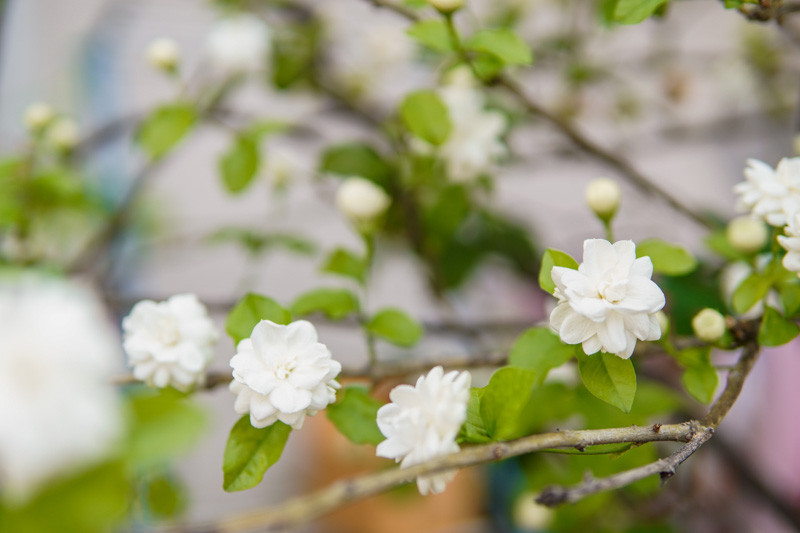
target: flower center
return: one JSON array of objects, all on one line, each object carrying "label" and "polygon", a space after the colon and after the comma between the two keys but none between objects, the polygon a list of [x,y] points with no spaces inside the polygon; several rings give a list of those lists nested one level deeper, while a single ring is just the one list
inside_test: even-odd
[{"label": "flower center", "polygon": [[603,281],[599,284],[597,289],[599,298],[607,301],[611,303],[617,303],[625,297],[627,292],[627,280],[620,280],[618,281]]},{"label": "flower center", "polygon": [[284,380],[288,378],[291,373],[292,373],[296,366],[295,361],[287,361],[279,363],[275,366],[274,372],[277,379]]},{"label": "flower center", "polygon": [[181,340],[180,332],[175,321],[170,317],[162,317],[158,322],[156,329],[156,335],[158,339],[163,345],[171,347],[177,345]]}]

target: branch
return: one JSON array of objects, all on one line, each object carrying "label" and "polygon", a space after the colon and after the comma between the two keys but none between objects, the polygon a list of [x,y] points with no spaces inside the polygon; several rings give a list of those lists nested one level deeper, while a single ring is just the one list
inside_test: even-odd
[{"label": "branch", "polygon": [[329,512],[345,504],[378,494],[411,481],[418,476],[436,474],[457,469],[491,462],[552,448],[582,448],[602,444],[629,443],[644,443],[658,441],[691,442],[696,433],[696,426],[690,423],[664,425],[659,427],[630,427],[593,430],[561,431],[530,436],[504,443],[493,443],[465,448],[459,452],[431,460],[409,468],[384,470],[357,478],[340,481],[307,496],[300,497],[272,508],[213,523],[167,529],[162,531],[178,533],[232,533],[252,530],[273,531],[302,524]]}]

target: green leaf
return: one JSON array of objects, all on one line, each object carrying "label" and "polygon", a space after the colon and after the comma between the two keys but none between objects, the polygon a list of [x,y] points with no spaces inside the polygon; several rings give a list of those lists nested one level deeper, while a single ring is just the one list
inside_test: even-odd
[{"label": "green leaf", "polygon": [[304,255],[313,255],[316,251],[316,247],[313,242],[301,236],[287,233],[268,233],[252,228],[231,226],[221,228],[207,237],[207,242],[214,243],[235,242],[241,246],[250,254],[257,255],[278,249],[282,249]]},{"label": "green leaf", "polygon": [[224,479],[223,484],[223,489],[228,492],[240,491],[254,487],[260,483],[267,469],[278,461],[281,456],[290,432],[291,427],[279,421],[265,428],[258,429],[251,425],[249,415],[243,415],[233,427],[229,435],[224,453],[223,466]]},{"label": "green leaf", "polygon": [[587,389],[596,397],[608,403],[617,407],[626,413],[630,411],[636,393],[636,377],[634,368],[630,360],[621,358],[615,355],[606,353],[598,353],[591,356],[582,355],[578,357],[580,377]]},{"label": "green leaf", "polygon": [[695,270],[698,265],[697,261],[691,253],[682,246],[676,245],[657,239],[648,239],[637,244],[636,249],[637,258],[647,256],[651,258],[654,272],[664,274],[670,276],[680,276],[688,274]]},{"label": "green leaf", "polygon": [[153,111],[141,124],[137,133],[137,141],[152,159],[159,159],[168,153],[193,127],[197,119],[197,113],[193,106],[185,103],[163,105]]},{"label": "green leaf", "polygon": [[483,443],[492,441],[481,414],[481,399],[483,392],[483,388],[470,388],[470,398],[467,405],[467,413],[466,420],[460,431],[458,438],[458,442],[477,443]]},{"label": "green leaf", "polygon": [[706,366],[692,366],[686,369],[682,376],[682,381],[688,393],[698,401],[705,404],[709,404],[712,400],[718,385],[719,378],[716,370],[712,365]]},{"label": "green leaf", "polygon": [[254,139],[248,136],[239,135],[235,138],[232,145],[220,160],[219,164],[223,182],[227,190],[232,193],[242,192],[252,181],[258,170],[260,158],[257,144]]},{"label": "green leaf", "polygon": [[497,370],[492,376],[489,383],[483,390],[480,400],[480,414],[487,432],[492,440],[510,440],[522,436],[520,429],[522,421],[520,415],[527,405],[530,396],[540,378],[535,371],[513,367],[504,367]]},{"label": "green leaf", "polygon": [[439,145],[446,141],[450,133],[452,126],[447,108],[435,91],[429,90],[422,90],[408,94],[400,106],[400,115],[407,129],[416,136],[434,145]]},{"label": "green leaf", "polygon": [[191,448],[205,429],[207,424],[206,412],[186,399],[184,395],[172,389],[157,390],[145,387],[137,387],[128,400],[131,414],[130,432],[125,445],[125,455],[131,461],[141,466],[157,465],[178,456]]},{"label": "green leaf", "polygon": [[327,407],[326,411],[328,419],[333,423],[342,434],[355,444],[369,444],[376,445],[386,439],[377,426],[377,412],[382,404],[371,396],[365,388],[358,386],[352,386],[344,389],[341,401]]},{"label": "green leaf", "polygon": [[332,288],[321,288],[312,290],[301,295],[292,303],[291,308],[293,314],[300,316],[304,316],[316,312],[323,312],[329,319],[336,320],[342,319],[358,310],[359,306],[357,297],[350,291],[346,289]]},{"label": "green leaf", "polygon": [[145,495],[144,502],[146,505],[147,512],[156,518],[161,519],[175,518],[184,512],[187,506],[187,499],[185,487],[178,483],[171,476],[163,475],[157,475],[147,479],[144,489]]},{"label": "green leaf", "polygon": [[735,290],[732,297],[732,304],[733,310],[737,313],[745,313],[750,309],[758,302],[764,299],[772,286],[772,279],[769,277],[757,272],[753,272],[746,278],[739,285]]},{"label": "green leaf", "polygon": [[618,0],[614,14],[615,21],[621,24],[636,24],[641,22],[650,16],[668,0]]},{"label": "green leaf", "polygon": [[367,265],[365,259],[348,250],[341,248],[336,248],[328,257],[322,269],[323,271],[351,278],[362,284],[365,280]]},{"label": "green leaf", "polygon": [[343,177],[360,176],[372,180],[379,184],[385,184],[392,173],[392,168],[375,149],[366,144],[358,143],[346,143],[329,148],[323,153],[320,163],[320,172],[335,174]]},{"label": "green leaf", "polygon": [[529,329],[517,338],[509,354],[509,364],[518,367],[534,370],[542,382],[551,368],[559,367],[576,355],[576,346],[563,344],[557,334],[542,326]]},{"label": "green leaf", "polygon": [[576,260],[572,258],[569,254],[559,250],[548,248],[543,255],[539,276],[539,281],[540,287],[551,295],[555,289],[555,285],[551,277],[551,273],[553,266],[558,266],[575,269],[579,266]]},{"label": "green leaf", "polygon": [[777,346],[785,344],[794,339],[800,332],[800,328],[792,321],[785,318],[775,309],[769,306],[766,306],[763,318],[759,329],[758,340],[762,346]]},{"label": "green leaf", "polygon": [[50,533],[54,532],[85,533],[105,533],[118,530],[118,526],[125,518],[128,505],[129,487],[124,463],[117,461],[96,466],[65,479],[61,479],[48,484],[28,502],[21,506],[4,505],[0,499],[0,531],[11,533]]},{"label": "green leaf", "polygon": [[800,284],[796,279],[791,282],[784,282],[779,285],[779,293],[781,298],[781,302],[785,312],[785,316],[790,317],[796,316],[800,310]]},{"label": "green leaf", "polygon": [[248,293],[235,305],[228,315],[225,328],[227,333],[237,345],[241,340],[250,337],[254,327],[262,320],[269,320],[277,324],[285,325],[291,322],[292,316],[290,312],[272,299],[255,293]]},{"label": "green leaf", "polygon": [[417,22],[408,29],[406,33],[422,45],[439,52],[447,52],[453,50],[453,44],[448,29],[443,19],[425,19]]},{"label": "green leaf", "polygon": [[392,308],[385,308],[376,313],[369,321],[366,327],[373,334],[399,346],[408,347],[412,346],[418,342],[423,334],[423,328],[418,322],[400,309]]},{"label": "green leaf", "polygon": [[508,28],[500,28],[498,29],[486,29],[480,30],[471,37],[466,43],[467,48],[474,51],[486,53],[492,55],[506,64],[529,65],[533,63],[533,57],[531,49],[522,39],[521,37]]}]

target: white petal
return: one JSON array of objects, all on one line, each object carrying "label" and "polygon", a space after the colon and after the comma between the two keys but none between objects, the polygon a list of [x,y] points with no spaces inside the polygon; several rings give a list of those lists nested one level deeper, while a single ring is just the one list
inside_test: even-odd
[{"label": "white petal", "polygon": [[310,391],[296,388],[287,383],[283,383],[275,389],[269,394],[269,398],[275,408],[284,413],[295,413],[306,409],[311,404],[311,395]]},{"label": "white petal", "polygon": [[559,331],[559,335],[564,342],[568,344],[576,344],[584,342],[596,333],[598,329],[598,325],[587,318],[577,313],[571,313],[564,321]]},{"label": "white petal", "polygon": [[610,313],[605,321],[596,325],[597,334],[604,349],[608,352],[613,353],[622,352],[628,345],[626,336],[626,332],[622,316],[617,313]]}]

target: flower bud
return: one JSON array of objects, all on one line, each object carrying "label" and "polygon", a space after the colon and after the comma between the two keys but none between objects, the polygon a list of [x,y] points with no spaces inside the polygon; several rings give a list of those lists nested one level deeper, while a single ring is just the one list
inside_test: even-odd
[{"label": "flower bud", "polygon": [[555,514],[553,510],[535,501],[536,495],[533,491],[526,491],[519,495],[513,507],[513,514],[515,525],[524,531],[535,531],[546,530],[553,521]]},{"label": "flower bud", "polygon": [[27,107],[24,113],[24,122],[27,128],[32,132],[40,132],[51,123],[55,115],[53,110],[49,105],[41,102],[31,104]]},{"label": "flower bud", "polygon": [[768,232],[766,226],[761,220],[748,217],[737,217],[728,224],[726,231],[727,238],[731,245],[737,250],[743,253],[750,253],[755,252],[763,248],[767,241],[768,237]]},{"label": "flower bud", "polygon": [[433,7],[439,11],[443,13],[451,13],[459,9],[463,6],[464,0],[428,0],[428,3]]},{"label": "flower bud", "polygon": [[705,308],[698,313],[692,320],[692,327],[696,335],[700,340],[711,343],[718,341],[724,334],[726,330],[725,319],[723,315],[714,309],[710,308]]},{"label": "flower bud", "polygon": [[147,49],[146,54],[147,61],[155,68],[169,72],[173,72],[177,67],[180,60],[180,52],[177,44],[173,40],[165,38],[160,38],[151,42]]},{"label": "flower bud", "polygon": [[389,205],[391,200],[383,189],[367,179],[359,177],[350,177],[339,187],[336,197],[336,203],[341,212],[353,222],[358,223],[372,221],[385,212]]},{"label": "flower bud", "polygon": [[74,120],[67,118],[58,118],[48,130],[47,137],[51,144],[57,148],[64,151],[72,150],[77,144],[79,140],[79,132],[78,127]]},{"label": "flower bud", "polygon": [[616,181],[606,178],[599,178],[590,182],[585,189],[585,199],[587,204],[594,213],[604,221],[610,220],[615,214],[619,206],[621,197],[621,189]]},{"label": "flower bud", "polygon": [[260,19],[252,15],[241,14],[217,22],[208,37],[206,45],[206,53],[208,58],[216,68],[233,73],[244,72],[264,68],[271,46],[270,31],[267,25]]},{"label": "flower bud", "polygon": [[669,331],[670,324],[668,316],[663,311],[659,311],[654,315],[658,321],[661,330],[662,338],[666,336]]}]

